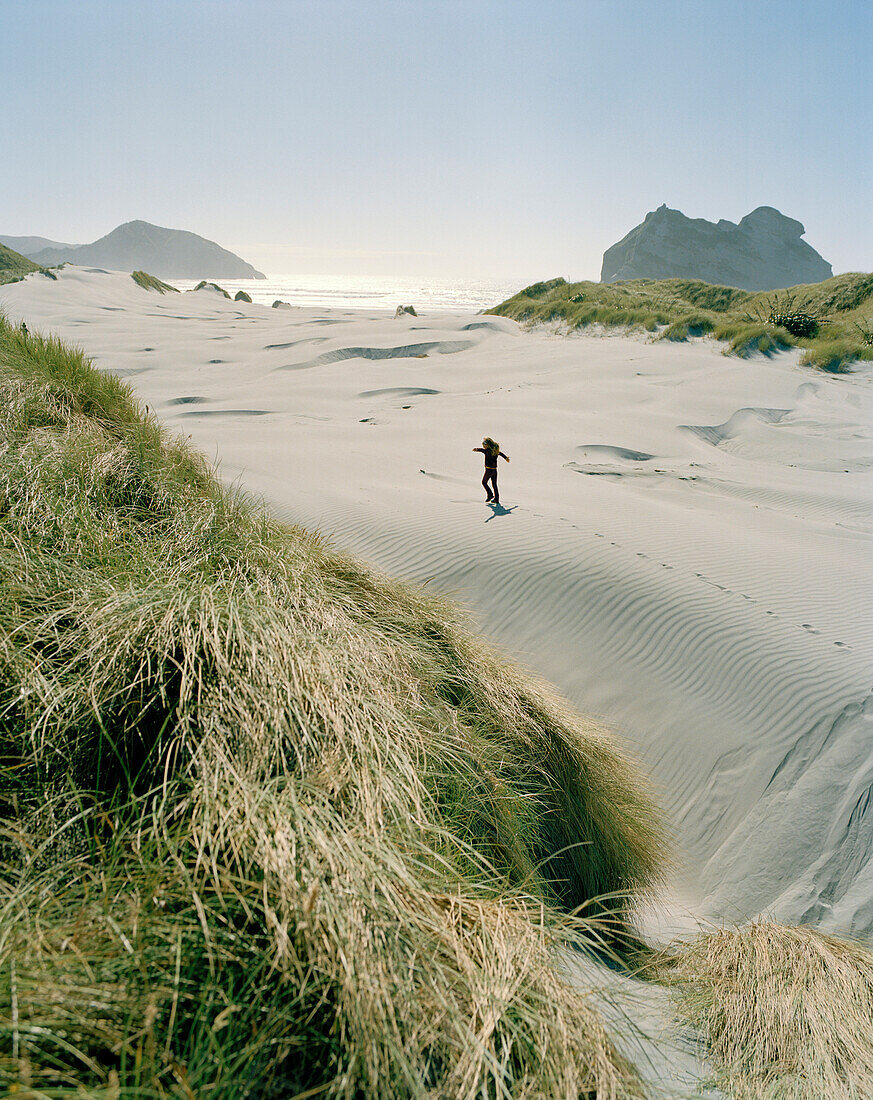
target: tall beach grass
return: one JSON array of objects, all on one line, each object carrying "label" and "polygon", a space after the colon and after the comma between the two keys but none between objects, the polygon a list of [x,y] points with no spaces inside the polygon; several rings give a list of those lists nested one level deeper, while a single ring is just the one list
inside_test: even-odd
[{"label": "tall beach grass", "polygon": [[403,1097],[636,1097],[643,1093],[637,1073],[617,1052],[588,994],[564,981],[555,960],[567,949],[631,950],[633,901],[659,880],[665,851],[659,818],[645,784],[615,742],[473,637],[459,612],[428,593],[381,577],[300,529],[280,525],[256,502],[221,485],[184,439],[170,438],[117,378],[94,370],[80,351],[0,323],[0,1089],[30,1096]]}]

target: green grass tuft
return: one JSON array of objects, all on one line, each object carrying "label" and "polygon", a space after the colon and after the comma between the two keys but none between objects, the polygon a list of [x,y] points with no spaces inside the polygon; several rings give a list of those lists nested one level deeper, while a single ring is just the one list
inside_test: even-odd
[{"label": "green grass tuft", "polygon": [[214,282],[209,282],[205,280],[201,280],[193,289],[193,291],[199,291],[203,289],[209,289],[220,292],[224,297],[230,300],[230,294],[224,289]]},{"label": "green grass tuft", "polygon": [[835,333],[829,332],[826,338],[817,341],[808,348],[801,357],[801,363],[832,373],[849,373],[853,364],[859,361],[873,361],[873,348],[865,342],[861,343],[857,338],[839,338]]},{"label": "green grass tuft", "polygon": [[693,312],[683,316],[670,324],[661,335],[662,339],[677,341],[684,341],[690,336],[699,337],[714,330],[716,323],[711,316],[697,312]]},{"label": "green grass tuft", "polygon": [[81,352],[0,322],[0,1082],[44,1095],[238,1095],[243,1080],[250,1095],[359,1097],[640,1096],[638,1076],[615,1048],[588,996],[562,979],[555,959],[572,944],[619,951],[635,946],[629,922],[634,899],[658,881],[664,852],[661,824],[645,785],[614,742],[492,652],[445,601],[373,573],[299,528],[283,527],[247,496],[223,487],[185,440],[169,438],[118,378],[95,370]]},{"label": "green grass tuft", "polygon": [[131,277],[136,284],[146,290],[155,291],[161,294],[172,292],[179,293],[178,289],[143,271],[138,270],[131,273]]}]

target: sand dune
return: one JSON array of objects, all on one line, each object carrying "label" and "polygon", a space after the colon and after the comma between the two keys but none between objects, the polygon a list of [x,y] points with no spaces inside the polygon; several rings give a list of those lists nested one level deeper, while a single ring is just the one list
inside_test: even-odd
[{"label": "sand dune", "polygon": [[[641,339],[525,333],[511,320],[448,312],[396,319],[386,311],[275,310],[197,294],[171,302],[136,286],[128,276],[66,268],[56,283],[32,278],[0,289],[0,309],[84,346],[98,363],[127,378],[158,415],[220,461],[223,474],[261,492],[289,519],[307,524],[391,571],[452,591],[473,608],[486,632],[525,664],[557,684],[576,705],[621,732],[653,775],[678,837],[677,893],[697,914],[735,920],[761,911],[842,931],[873,930],[873,598],[873,372],[835,378],[798,367],[796,353],[745,361],[722,356],[715,344],[648,344]],[[480,456],[470,453],[486,433],[499,440],[512,461],[500,469],[501,507],[485,508]]]}]

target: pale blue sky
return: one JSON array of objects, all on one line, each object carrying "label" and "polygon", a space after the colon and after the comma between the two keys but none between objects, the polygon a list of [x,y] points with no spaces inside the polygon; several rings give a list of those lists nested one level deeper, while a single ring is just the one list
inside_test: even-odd
[{"label": "pale blue sky", "polygon": [[664,201],[694,217],[737,219],[758,205],[773,205],[806,224],[806,239],[841,271],[873,268],[873,5],[863,2],[545,0],[305,0],[0,0],[0,232],[82,243],[134,217],[197,232],[235,250],[268,273],[292,272],[598,278],[602,252]]}]

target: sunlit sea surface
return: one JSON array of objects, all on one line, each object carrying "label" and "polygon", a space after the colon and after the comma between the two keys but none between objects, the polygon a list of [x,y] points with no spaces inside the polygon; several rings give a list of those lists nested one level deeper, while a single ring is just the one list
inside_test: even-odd
[{"label": "sunlit sea surface", "polygon": [[[239,289],[248,293],[254,302],[271,306],[278,300],[290,305],[342,309],[389,310],[393,313],[398,305],[413,305],[417,311],[441,309],[478,311],[492,307],[512,296],[529,283],[532,279],[480,280],[467,279],[403,278],[381,276],[293,275],[276,275],[261,279],[227,280],[218,278],[213,280],[233,297]],[[198,282],[194,280],[170,280],[181,290],[191,290]]]}]

